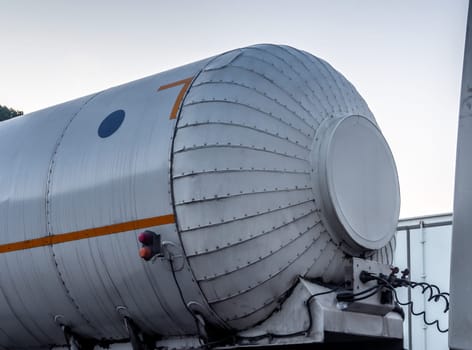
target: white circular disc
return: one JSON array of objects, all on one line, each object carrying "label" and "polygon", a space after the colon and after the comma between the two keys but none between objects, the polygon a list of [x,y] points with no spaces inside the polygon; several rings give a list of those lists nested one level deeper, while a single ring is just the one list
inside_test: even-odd
[{"label": "white circular disc", "polygon": [[377,126],[365,117],[359,116],[349,116],[338,120],[329,126],[323,137],[320,158],[320,187],[324,187],[320,192],[324,214],[338,239],[356,251],[379,249],[383,247],[394,235],[399,215],[400,199],[398,178],[395,163],[390,148]]}]

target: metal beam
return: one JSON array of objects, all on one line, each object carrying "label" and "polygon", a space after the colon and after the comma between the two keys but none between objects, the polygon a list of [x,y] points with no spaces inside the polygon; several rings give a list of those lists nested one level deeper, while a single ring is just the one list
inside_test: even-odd
[{"label": "metal beam", "polygon": [[472,266],[472,223],[471,219],[472,207],[472,50],[472,10],[470,0],[467,24],[461,94],[456,162],[453,227],[451,258],[450,301],[449,330],[449,349],[472,349],[472,304],[471,300],[472,290],[472,279],[470,273]]}]

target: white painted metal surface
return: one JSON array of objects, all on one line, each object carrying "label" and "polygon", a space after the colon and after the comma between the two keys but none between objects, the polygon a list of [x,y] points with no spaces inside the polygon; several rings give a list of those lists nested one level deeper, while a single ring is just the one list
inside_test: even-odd
[{"label": "white painted metal surface", "polygon": [[[117,340],[127,337],[121,317],[130,316],[145,332],[162,336],[196,335],[194,314],[201,314],[207,323],[243,330],[265,319],[278,305],[300,275],[335,282],[341,280],[346,256],[367,254],[384,263],[392,260],[394,243],[392,222],[398,220],[398,179],[391,154],[365,102],[347,80],[324,61],[302,51],[283,46],[257,45],[188,65],[0,124],[0,164],[7,164],[0,172],[0,225],[0,276],[0,347],[41,347],[64,343],[59,324],[68,325],[75,333],[95,339]],[[170,262],[164,258],[145,263],[138,258],[137,226],[159,232],[178,262],[172,274]],[[319,127],[328,120],[341,121],[329,143],[325,163],[318,163],[317,145],[324,140]],[[320,194],[320,175],[328,170],[328,192]],[[336,152],[348,137],[349,157]],[[381,230],[375,231],[369,223],[374,222]]]},{"label": "white painted metal surface", "polygon": [[390,241],[397,224],[400,206],[400,195],[396,169],[392,154],[385,140],[376,126],[369,119],[359,116],[351,115],[346,117],[326,120],[317,132],[316,137],[318,147],[314,154],[315,173],[318,181],[315,183],[316,195],[323,213],[331,227],[337,241],[345,245],[345,250],[352,251],[354,255],[368,248],[373,250],[382,248]]},{"label": "white painted metal surface", "polygon": [[[451,250],[452,224],[452,214],[447,214],[437,215],[400,220],[397,235],[397,247],[394,260],[394,265],[402,269],[409,267],[411,274],[411,280],[420,282],[424,280],[429,283],[436,284],[444,293],[449,291],[450,262],[449,258]],[[404,348],[411,350],[443,350],[448,348],[448,333],[440,333],[435,326],[425,325],[422,318],[412,315],[407,307],[403,307],[406,315],[404,326]],[[437,319],[441,329],[448,329],[449,313],[444,313],[445,301],[440,299],[437,303],[428,301],[429,295],[427,290],[425,294],[421,294],[421,288],[417,287],[409,291],[405,288],[396,289],[401,302],[412,301],[415,312],[426,311],[427,320],[431,322]]]},{"label": "white painted metal surface", "polygon": [[[312,327],[307,334],[300,334],[295,337],[267,337],[260,340],[259,345],[286,345],[287,349],[292,348],[294,344],[321,342],[325,341],[326,332],[345,334],[348,329],[350,336],[359,336],[381,338],[402,339],[403,333],[402,327],[403,321],[398,313],[390,312],[385,316],[356,312],[348,312],[340,309],[333,293],[329,293],[330,289],[308,281],[301,279],[288,299],[282,304],[281,308],[262,323],[246,331],[240,332],[239,335],[249,337],[257,337],[268,333],[277,334],[292,334],[298,332],[302,329],[306,329],[310,321],[307,310],[307,305],[303,301],[314,295],[309,303],[309,307],[313,316]],[[355,347],[360,345],[351,345]]]}]

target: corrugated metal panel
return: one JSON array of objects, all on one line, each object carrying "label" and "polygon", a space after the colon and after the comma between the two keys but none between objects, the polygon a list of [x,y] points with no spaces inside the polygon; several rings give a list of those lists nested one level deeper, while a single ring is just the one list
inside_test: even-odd
[{"label": "corrugated metal panel", "polygon": [[[0,130],[2,146],[10,151],[0,153],[1,164],[9,164],[0,171],[0,245],[34,239],[59,237],[64,234],[173,213],[173,205],[170,194],[169,160],[175,121],[168,118],[180,87],[159,92],[159,86],[195,75],[206,62],[197,63],[107,90],[101,93],[49,108],[2,124]],[[128,336],[117,308],[121,308],[144,329],[153,333],[178,335],[196,333],[194,320],[181,299],[167,261],[147,265],[139,259],[136,231],[120,230],[116,234],[54,245],[45,244],[34,248],[0,253],[0,346],[21,348],[48,347],[52,344],[63,344],[65,339],[60,324],[65,324],[81,336],[99,339],[122,339]],[[184,264],[184,268],[176,273],[176,278],[187,287],[183,292],[188,299],[205,305],[188,265]],[[100,127],[107,116],[119,110],[125,116],[119,129],[110,137],[100,136]],[[173,241],[181,252],[175,224],[148,228],[159,232],[164,240]]]},{"label": "corrugated metal panel", "polygon": [[[328,281],[336,281],[342,277],[345,254],[326,230],[314,198],[311,156],[315,134],[323,121],[334,116],[361,114],[375,122],[364,101],[343,77],[322,60],[292,48],[268,45],[259,45],[224,54],[202,71],[194,81],[185,99],[178,123],[174,146],[173,171],[173,184],[180,234],[193,271],[202,290],[214,310],[233,327],[244,328],[268,315],[294,283],[297,275],[321,277]],[[372,258],[391,262],[392,250],[390,246]]]},{"label": "corrugated metal panel", "polygon": [[[0,172],[0,319],[0,346],[29,348],[63,343],[60,324],[85,337],[116,340],[127,336],[119,310],[126,313],[145,331],[160,336],[198,333],[191,313],[201,313],[207,323],[244,329],[264,319],[276,308],[300,275],[340,281],[347,254],[361,255],[382,247],[395,231],[380,233],[380,245],[369,246],[377,240],[377,204],[385,200],[384,191],[375,191],[385,178],[371,184],[384,167],[371,162],[380,145],[386,156],[392,158],[365,102],[346,79],[321,59],[288,47],[260,45],[238,50],[143,79],[2,124],[0,129],[1,163],[10,165]],[[140,228],[155,230],[162,236],[167,252],[180,262],[173,269],[166,257],[146,264],[139,259],[136,232]],[[319,144],[329,149],[334,144],[347,156],[336,158],[334,184],[328,180],[322,196],[316,188],[329,169],[330,152],[324,154],[325,165],[321,166]],[[352,223],[371,223],[365,245],[349,238]],[[374,130],[372,147],[356,148],[357,144],[367,145],[355,130]],[[389,168],[394,181],[385,181],[395,193],[398,188],[394,166]],[[372,257],[384,261],[392,257],[387,247]],[[326,214],[322,202],[333,201],[334,210]],[[381,213],[396,221],[396,211],[385,210]],[[333,142],[334,136],[342,124],[345,132]],[[340,233],[334,229],[331,221],[339,221]],[[393,196],[393,207],[399,206],[399,199]],[[340,220],[341,213],[354,220]],[[172,219],[156,222],[160,216]]]}]

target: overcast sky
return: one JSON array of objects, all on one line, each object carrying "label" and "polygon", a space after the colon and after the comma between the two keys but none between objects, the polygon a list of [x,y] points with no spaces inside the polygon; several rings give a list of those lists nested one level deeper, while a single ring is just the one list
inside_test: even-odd
[{"label": "overcast sky", "polygon": [[78,1],[50,0],[0,0],[0,104],[30,112],[235,48],[258,43],[274,43],[287,44],[324,58],[351,81],[368,103],[392,148],[399,173],[402,198],[401,217],[448,212],[452,211],[455,154],[459,98],[466,20],[467,0],[316,0],[306,1],[248,0],[126,1],[122,0]]}]

